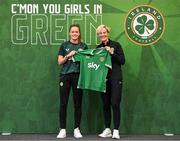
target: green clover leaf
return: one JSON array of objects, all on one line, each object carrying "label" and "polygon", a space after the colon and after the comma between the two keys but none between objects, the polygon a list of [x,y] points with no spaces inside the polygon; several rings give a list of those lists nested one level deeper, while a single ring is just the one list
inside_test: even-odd
[{"label": "green clover leaf", "polygon": [[137,30],[139,34],[143,34],[145,31],[145,30],[149,33],[148,29],[149,30],[155,29],[154,28],[154,21],[152,20],[148,20],[147,22],[147,16],[143,15],[143,16],[137,18],[137,23],[138,21],[139,25],[136,25],[135,28]]}]

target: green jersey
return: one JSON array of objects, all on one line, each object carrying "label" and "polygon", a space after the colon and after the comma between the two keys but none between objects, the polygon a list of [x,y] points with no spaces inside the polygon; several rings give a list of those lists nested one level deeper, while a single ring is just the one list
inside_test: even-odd
[{"label": "green jersey", "polygon": [[109,53],[109,52],[102,48],[98,48],[100,49],[89,49],[78,51],[72,58],[72,59],[74,62],[79,61],[80,63],[80,74],[77,87],[83,89],[96,90],[94,91],[106,92],[106,78],[108,71],[109,67],[110,69],[112,68],[111,61],[111,57]]},{"label": "green jersey", "polygon": [[[65,56],[73,50],[77,51],[79,50],[83,50],[88,48],[86,44],[82,42],[81,42],[78,44],[74,44],[69,41],[65,41],[67,42],[64,42],[61,46],[59,50],[58,55],[60,55],[64,57]],[[70,59],[68,60],[62,65],[61,64],[61,69],[60,74],[78,73],[79,73],[79,62],[74,62]]]}]

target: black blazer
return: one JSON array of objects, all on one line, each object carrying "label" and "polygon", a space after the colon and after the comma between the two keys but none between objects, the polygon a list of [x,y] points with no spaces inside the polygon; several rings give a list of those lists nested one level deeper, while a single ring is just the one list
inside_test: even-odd
[{"label": "black blazer", "polygon": [[99,44],[96,48],[100,48],[103,47],[108,46],[112,48],[114,48],[114,54],[110,55],[113,57],[111,57],[112,65],[112,69],[109,69],[107,77],[107,79],[120,80],[122,80],[123,79],[121,65],[124,65],[125,63],[125,58],[124,53],[121,46],[118,42],[113,41],[109,39],[109,40],[106,45],[103,43]]}]

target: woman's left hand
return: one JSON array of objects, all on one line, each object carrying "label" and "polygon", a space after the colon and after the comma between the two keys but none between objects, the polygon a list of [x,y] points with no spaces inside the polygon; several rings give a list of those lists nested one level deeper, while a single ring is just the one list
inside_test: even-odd
[{"label": "woman's left hand", "polygon": [[106,50],[109,51],[110,54],[114,54],[114,48],[108,47],[110,46],[105,46]]}]

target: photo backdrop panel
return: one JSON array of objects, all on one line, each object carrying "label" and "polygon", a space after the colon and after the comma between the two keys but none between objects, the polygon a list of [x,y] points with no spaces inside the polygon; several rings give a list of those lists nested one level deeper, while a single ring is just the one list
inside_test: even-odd
[{"label": "photo backdrop panel", "polygon": [[[51,1],[40,0],[36,2],[23,0],[19,1],[9,1],[0,1],[0,38],[0,79],[0,98],[0,132],[25,133],[57,133],[59,130],[59,87],[59,76],[60,66],[57,65],[57,54],[61,43],[68,40],[68,28],[70,24],[77,23],[81,25],[82,40],[88,44],[89,48],[95,48],[99,41],[97,38],[96,31],[97,26],[103,23],[108,25],[111,30],[110,35],[111,39],[120,42],[123,48],[126,58],[126,63],[123,67],[124,80],[123,89],[123,94],[121,106],[121,122],[120,131],[124,134],[157,134],[170,133],[179,134],[180,130],[179,126],[180,110],[179,91],[180,79],[180,51],[179,46],[180,42],[178,39],[180,33],[178,31],[180,19],[180,12],[179,8],[180,4],[178,0],[167,1],[161,0],[157,1],[149,0],[132,0],[128,1],[124,0],[118,1],[101,0],[97,1],[59,1],[55,0]],[[152,45],[144,47],[131,42],[126,35],[124,29],[124,24],[125,18],[129,11],[135,7],[144,4],[150,5],[158,9],[163,15],[165,22],[165,30],[163,35],[159,41]],[[104,127],[103,122],[102,103],[99,93],[94,92],[84,91],[82,110],[83,111],[81,128],[83,133],[99,133]],[[72,96],[71,93],[68,106],[67,127],[68,132],[72,132],[74,125],[74,112]],[[35,9],[31,9],[34,4]]]}]

